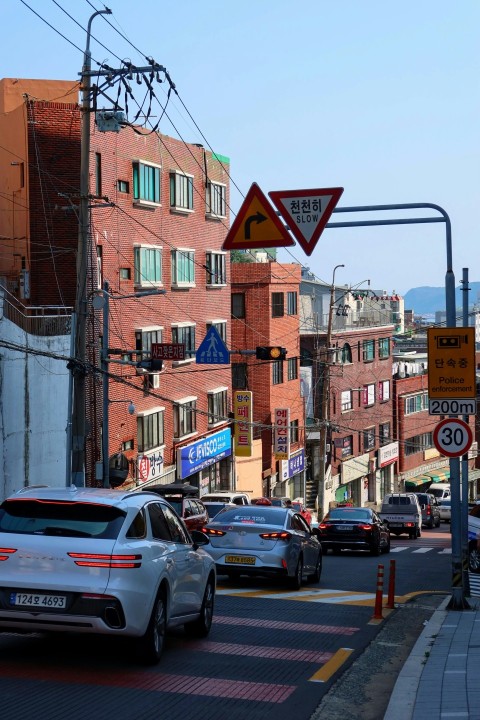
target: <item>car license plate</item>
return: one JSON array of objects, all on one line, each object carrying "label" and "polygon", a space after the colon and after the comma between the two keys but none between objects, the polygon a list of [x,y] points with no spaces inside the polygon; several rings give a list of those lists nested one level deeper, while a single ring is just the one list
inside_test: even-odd
[{"label": "car license plate", "polygon": [[235,556],[229,555],[225,557],[225,563],[239,564],[254,565],[256,560],[255,557],[245,556]]},{"label": "car license plate", "polygon": [[342,526],[337,526],[337,529],[342,532],[348,532],[353,531],[353,526],[341,525]]},{"label": "car license plate", "polygon": [[402,525],[402,523],[393,522],[389,522],[388,525],[391,527],[401,527]]},{"label": "car license plate", "polygon": [[15,606],[28,607],[66,609],[66,596],[56,595],[35,594],[25,593],[11,593],[10,598],[10,604]]}]

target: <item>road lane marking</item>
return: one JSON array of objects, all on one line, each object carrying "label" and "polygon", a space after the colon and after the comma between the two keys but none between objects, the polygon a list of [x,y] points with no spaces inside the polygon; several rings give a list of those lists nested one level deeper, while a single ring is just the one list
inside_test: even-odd
[{"label": "road lane marking", "polygon": [[412,551],[415,554],[424,554],[429,552],[434,548],[428,547],[422,547]]},{"label": "road lane marking", "polygon": [[333,652],[306,650],[302,648],[294,648],[263,646],[215,642],[207,640],[195,642],[194,649],[195,651],[241,656],[254,657],[281,660],[287,660],[291,662],[326,663],[333,657]]},{"label": "road lane marking", "polygon": [[221,616],[214,614],[214,623],[229,625],[238,625],[252,627],[261,627],[280,630],[286,630],[315,632],[329,634],[343,634],[352,635],[361,629],[358,627],[349,627],[313,624],[307,623],[298,623],[283,621],[265,620],[250,618],[227,616]]},{"label": "road lane marking", "polygon": [[348,658],[352,653],[354,649],[346,648],[342,648],[335,652],[332,658],[308,680],[312,682],[327,682]]}]

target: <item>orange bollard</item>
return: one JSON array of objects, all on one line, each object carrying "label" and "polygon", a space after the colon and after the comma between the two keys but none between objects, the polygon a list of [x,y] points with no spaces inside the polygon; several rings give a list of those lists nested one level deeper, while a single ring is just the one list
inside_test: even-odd
[{"label": "orange bollard", "polygon": [[375,608],[374,612],[373,619],[383,619],[382,609],[383,599],[383,588],[384,566],[380,564],[378,565],[377,580],[377,586],[375,602]]},{"label": "orange bollard", "polygon": [[386,607],[390,609],[395,609],[395,560],[390,560],[389,586],[388,593],[388,599]]}]

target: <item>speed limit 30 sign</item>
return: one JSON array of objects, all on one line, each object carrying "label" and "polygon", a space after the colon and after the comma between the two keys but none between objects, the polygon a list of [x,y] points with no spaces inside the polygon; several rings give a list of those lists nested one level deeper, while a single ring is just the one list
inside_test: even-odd
[{"label": "speed limit 30 sign", "polygon": [[466,422],[458,418],[446,418],[437,424],[433,432],[433,439],[436,449],[441,453],[449,457],[458,457],[466,453],[471,446],[473,441],[473,437],[472,430]]}]

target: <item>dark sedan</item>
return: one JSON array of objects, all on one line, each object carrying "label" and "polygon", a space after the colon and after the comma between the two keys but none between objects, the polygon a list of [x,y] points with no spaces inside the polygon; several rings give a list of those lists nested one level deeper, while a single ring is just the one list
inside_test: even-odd
[{"label": "dark sedan", "polygon": [[383,523],[377,513],[370,508],[360,507],[339,507],[329,511],[318,527],[318,535],[325,553],[331,549],[335,555],[344,549],[353,550],[367,550],[373,555],[378,556],[381,552],[388,553],[390,549],[390,533],[387,525]]}]

